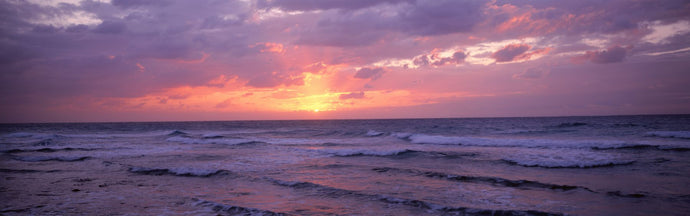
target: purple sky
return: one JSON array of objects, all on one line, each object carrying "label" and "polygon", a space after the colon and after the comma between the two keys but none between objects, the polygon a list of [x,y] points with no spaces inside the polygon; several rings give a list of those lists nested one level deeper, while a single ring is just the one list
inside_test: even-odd
[{"label": "purple sky", "polygon": [[690,3],[686,0],[592,0],[564,1],[542,0],[518,1],[370,0],[87,0],[25,1],[0,0],[0,83],[0,122],[130,121],[369,118],[466,117],[653,114],[690,113]]}]

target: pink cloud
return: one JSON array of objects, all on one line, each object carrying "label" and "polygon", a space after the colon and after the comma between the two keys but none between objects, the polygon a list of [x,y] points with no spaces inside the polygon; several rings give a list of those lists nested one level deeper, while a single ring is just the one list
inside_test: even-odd
[{"label": "pink cloud", "polygon": [[510,44],[492,54],[491,57],[495,59],[497,63],[498,62],[508,62],[521,59],[521,55],[526,53],[531,47],[530,45],[524,44]]},{"label": "pink cloud", "polygon": [[379,78],[386,72],[385,68],[377,67],[373,68],[362,68],[358,70],[357,71],[354,77],[360,79],[368,79],[375,80]]},{"label": "pink cloud", "polygon": [[340,100],[357,99],[365,98],[364,97],[365,93],[363,92],[350,92],[352,93],[345,94],[341,94],[339,97]]},{"label": "pink cloud", "polygon": [[575,60],[578,61],[588,60],[594,63],[603,64],[622,62],[625,58],[629,49],[619,46],[612,46],[605,50],[592,51],[588,51],[583,55],[576,57]]}]

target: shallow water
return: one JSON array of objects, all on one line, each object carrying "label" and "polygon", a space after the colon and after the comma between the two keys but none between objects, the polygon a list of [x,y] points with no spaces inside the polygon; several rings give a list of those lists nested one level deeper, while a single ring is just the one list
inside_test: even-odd
[{"label": "shallow water", "polygon": [[142,214],[217,215],[269,215],[276,214],[299,215],[483,215],[488,214],[519,215],[684,215],[690,210],[690,117],[686,115],[654,116],[452,119],[199,122],[42,124],[0,125],[0,200],[0,213],[8,215],[137,215]]}]

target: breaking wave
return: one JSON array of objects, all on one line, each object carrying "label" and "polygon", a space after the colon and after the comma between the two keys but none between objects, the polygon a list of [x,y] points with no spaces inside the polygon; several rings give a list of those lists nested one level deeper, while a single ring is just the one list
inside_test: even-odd
[{"label": "breaking wave", "polygon": [[438,178],[447,180],[460,182],[481,183],[507,187],[524,188],[536,188],[565,191],[577,189],[583,189],[592,192],[592,190],[588,188],[580,186],[562,185],[538,182],[539,181],[523,180],[513,180],[495,177],[477,176],[468,176],[428,171],[423,171],[411,169],[403,169],[387,167],[378,167],[371,170],[381,173],[394,171],[397,172],[409,173],[415,175],[423,176],[431,178]]},{"label": "breaking wave", "polygon": [[319,151],[332,155],[345,157],[352,156],[393,156],[417,152],[417,151],[406,149],[393,149],[387,150],[365,149],[325,149]]},{"label": "breaking wave", "polygon": [[138,174],[151,175],[172,175],[176,176],[199,177],[208,177],[216,175],[226,175],[230,173],[230,171],[219,169],[208,169],[186,168],[157,168],[135,167],[130,167],[127,171]]},{"label": "breaking wave", "polygon": [[246,207],[237,206],[222,204],[210,201],[200,199],[196,198],[191,199],[194,201],[196,206],[206,207],[211,208],[214,212],[232,215],[252,215],[273,216],[277,216],[288,215],[283,213],[278,213],[266,210],[259,209]]},{"label": "breaking wave", "polygon": [[628,165],[634,163],[635,160],[624,158],[615,154],[600,153],[589,151],[580,151],[564,149],[562,150],[556,150],[532,152],[528,151],[518,151],[504,157],[502,160],[508,163],[528,167],[557,168],[587,168],[604,167],[620,165]]},{"label": "breaking wave", "polygon": [[179,136],[175,136],[166,139],[166,141],[173,142],[189,144],[216,144],[235,145],[246,144],[257,143],[261,143],[254,140],[239,138],[196,138]]},{"label": "breaking wave", "polygon": [[559,213],[553,213],[529,210],[524,211],[520,210],[503,210],[481,209],[462,207],[450,207],[420,200],[402,198],[378,194],[368,194],[361,192],[331,187],[309,182],[303,182],[285,181],[273,179],[268,179],[277,185],[304,190],[315,190],[325,195],[334,197],[351,196],[355,196],[368,198],[371,200],[377,200],[386,203],[406,206],[428,210],[440,215],[522,215],[563,215]]},{"label": "breaking wave", "polygon": [[669,138],[690,139],[690,131],[653,131],[652,132],[648,132],[647,131],[646,136],[654,137]]},{"label": "breaking wave", "polygon": [[100,148],[74,148],[69,147],[65,148],[41,148],[35,149],[37,148],[25,149],[14,149],[4,150],[0,152],[8,153],[12,153],[31,152],[50,152],[71,151],[91,151],[100,150]]},{"label": "breaking wave", "polygon": [[92,157],[84,156],[34,156],[25,156],[21,157],[16,157],[13,159],[26,162],[36,162],[49,161],[70,162],[83,161],[91,158]]},{"label": "breaking wave", "polygon": [[[455,145],[470,146],[493,147],[511,147],[534,148],[558,148],[581,149],[613,149],[634,147],[642,145],[653,145],[642,142],[633,142],[618,140],[575,140],[553,139],[510,138],[467,137],[463,136],[449,136],[435,135],[417,134],[395,133],[391,135],[401,139],[407,140],[412,143],[419,144]],[[661,149],[685,148],[684,146],[672,145],[654,145]]]}]

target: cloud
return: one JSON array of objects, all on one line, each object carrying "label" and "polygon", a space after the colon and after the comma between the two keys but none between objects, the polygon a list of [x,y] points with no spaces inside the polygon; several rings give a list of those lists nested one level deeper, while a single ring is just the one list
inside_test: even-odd
[{"label": "cloud", "polygon": [[[687,0],[641,0],[631,3],[627,0],[598,1],[594,0],[567,1],[527,0],[504,1],[454,0],[243,0],[225,1],[209,0],[187,1],[153,0],[71,0],[66,4],[44,1],[0,1],[0,65],[3,69],[0,75],[0,103],[9,109],[20,110],[25,107],[77,106],[74,97],[86,101],[99,101],[106,97],[124,101],[154,95],[161,98],[147,103],[141,109],[166,100],[168,105],[187,102],[193,98],[210,98],[204,91],[217,93],[216,104],[228,98],[242,99],[241,94],[227,94],[233,88],[256,93],[256,99],[273,88],[285,88],[308,98],[319,92],[345,91],[349,94],[329,94],[330,99],[347,98],[354,99],[367,91],[366,98],[377,98],[376,90],[408,90],[412,93],[427,92],[438,95],[460,85],[463,91],[483,91],[530,92],[538,82],[516,82],[503,75],[510,74],[515,79],[540,79],[550,74],[536,65],[558,68],[559,74],[581,84],[584,79],[581,72],[622,67],[641,63],[658,64],[651,68],[688,59],[690,4]],[[173,100],[162,94],[170,89],[198,89],[206,89],[187,98]],[[556,86],[551,78],[538,81],[545,86]],[[259,17],[276,11],[280,14],[267,20]],[[687,88],[679,88],[677,98],[684,98]],[[680,73],[672,81],[687,80],[685,74]],[[595,64],[571,64],[574,59]],[[129,101],[122,104],[137,105],[144,101]],[[485,83],[492,83],[490,90],[485,90]],[[625,61],[630,63],[597,65]],[[560,89],[564,92],[576,92],[569,89]],[[648,77],[639,71],[638,77]],[[586,80],[594,80],[596,73]],[[636,57],[627,59],[634,52]],[[235,101],[237,106],[245,104]]]},{"label": "cloud", "polygon": [[416,35],[439,35],[460,32],[468,32],[477,24],[482,21],[483,16],[481,10],[484,5],[484,1],[466,1],[444,0],[420,0],[411,8],[403,8],[409,11],[398,11],[401,15],[391,22],[399,30],[406,33]]},{"label": "cloud", "polygon": [[257,43],[248,47],[253,48],[260,50],[258,51],[260,52],[283,53],[285,50],[283,44],[277,43],[273,43],[268,42],[264,43]]},{"label": "cloud", "polygon": [[368,79],[375,80],[381,77],[386,71],[384,68],[378,67],[374,67],[376,68],[362,68],[358,70],[357,71],[354,77],[356,78],[363,79]]},{"label": "cloud", "polygon": [[577,57],[580,60],[588,60],[594,63],[603,64],[621,62],[625,59],[627,53],[627,49],[623,47],[619,46],[612,46],[605,50],[595,51],[587,51],[584,55]]},{"label": "cloud", "polygon": [[295,77],[284,74],[274,74],[272,75],[258,75],[248,81],[246,84],[248,86],[260,88],[268,88],[280,86],[304,85],[304,77],[299,76]]},{"label": "cloud", "polygon": [[528,51],[531,47],[530,45],[524,44],[510,44],[492,54],[491,57],[495,59],[497,63],[498,62],[508,62],[520,59],[520,56]]},{"label": "cloud", "polygon": [[345,47],[370,45],[385,39],[394,39],[394,35],[399,34],[410,36],[433,36],[464,32],[470,32],[476,25],[482,21],[482,13],[483,1],[424,0],[411,2],[401,1],[394,5],[383,4],[361,9],[356,11],[338,12],[322,12],[316,25],[311,27],[305,27],[297,42],[301,44],[327,46]]},{"label": "cloud", "polygon": [[548,75],[549,74],[549,70],[545,68],[541,67],[537,67],[535,68],[529,68],[520,73],[514,74],[512,77],[515,79],[523,79],[527,80],[534,79],[538,79]]},{"label": "cloud", "polygon": [[168,5],[170,4],[169,0],[112,0],[111,3],[116,6],[123,8],[132,8],[146,6],[163,6]]},{"label": "cloud", "polygon": [[104,21],[104,22],[98,25],[94,30],[94,32],[98,33],[109,34],[118,34],[124,32],[126,29],[126,24],[122,22],[114,21]]},{"label": "cloud", "polygon": [[386,3],[393,4],[401,2],[412,2],[415,0],[382,0],[378,1],[364,0],[282,0],[276,1],[264,0],[260,0],[256,3],[262,8],[279,8],[283,10],[290,11],[300,11],[323,10],[335,9],[348,10],[354,10],[373,6]]},{"label": "cloud", "polygon": [[436,66],[441,66],[451,64],[462,64],[467,56],[464,52],[460,51],[456,51],[451,57],[441,58],[439,61],[432,63]]},{"label": "cloud", "polygon": [[340,100],[355,99],[360,99],[364,98],[365,93],[363,92],[350,92],[352,93],[345,94],[341,94],[339,97]]}]

